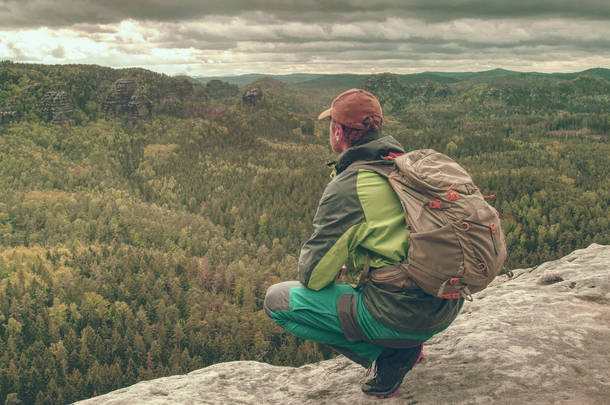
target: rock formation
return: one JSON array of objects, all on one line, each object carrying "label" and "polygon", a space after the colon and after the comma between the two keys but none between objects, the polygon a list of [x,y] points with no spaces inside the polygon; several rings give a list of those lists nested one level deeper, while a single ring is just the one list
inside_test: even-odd
[{"label": "rock formation", "polygon": [[41,102],[41,109],[44,118],[47,122],[62,123],[68,123],[72,121],[73,106],[68,94],[62,90],[54,90],[46,93]]},{"label": "rock formation", "polygon": [[103,105],[103,109],[106,113],[111,112],[117,114],[123,114],[127,113],[129,109],[128,105],[136,89],[136,81],[130,78],[120,78],[112,84],[107,98]]},{"label": "rock formation", "polygon": [[121,78],[113,83],[106,99],[102,106],[105,113],[120,114],[127,114],[131,122],[146,118],[150,118],[152,114],[153,104],[145,92],[143,88],[138,88],[134,79],[128,78]]},{"label": "rock formation", "polygon": [[146,95],[143,89],[140,88],[134,92],[129,101],[127,107],[129,114],[130,119],[135,121],[136,120],[146,118],[150,118],[152,113],[152,109],[153,105],[151,101]]},{"label": "rock formation", "polygon": [[255,106],[262,98],[263,93],[261,89],[257,87],[253,87],[247,89],[242,96],[242,100],[244,104],[252,106]]},{"label": "rock formation", "polygon": [[0,124],[2,124],[12,122],[16,120],[17,116],[17,112],[15,111],[0,111]]},{"label": "rock formation", "polygon": [[[383,400],[383,404],[607,404],[610,391],[610,246],[592,245],[586,249],[579,250],[561,259],[528,269],[516,270],[514,279],[499,278],[487,289],[475,296],[474,302],[467,302],[460,316],[449,329],[428,341],[424,347],[425,358],[405,379],[401,388],[393,398]],[[145,404],[379,404],[381,400],[364,396],[358,387],[365,370],[340,355],[334,359],[297,368],[276,366],[255,362],[234,362],[218,364],[186,374],[144,382],[78,403],[84,405]]]}]

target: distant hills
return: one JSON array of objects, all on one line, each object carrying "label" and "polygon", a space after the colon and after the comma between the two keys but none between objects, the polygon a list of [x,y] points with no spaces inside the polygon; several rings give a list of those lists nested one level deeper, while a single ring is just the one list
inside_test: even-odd
[{"label": "distant hills", "polygon": [[227,99],[229,104],[233,104],[233,98],[238,96],[239,90],[238,86],[224,82],[212,81],[205,85],[195,79],[185,76],[172,77],[139,68],[115,69],[93,65],[52,65],[15,63],[3,60],[0,64],[0,124],[21,121],[37,120],[46,122],[63,123],[73,122],[79,124],[92,120],[118,115],[128,117],[133,122],[161,114],[179,117],[189,116],[216,115],[210,108],[203,112],[211,103],[223,104]]},{"label": "distant hills", "polygon": [[[28,121],[85,124],[90,121],[115,116],[125,117],[133,124],[162,114],[177,117],[200,117],[215,119],[231,108],[240,105],[251,88],[257,88],[256,100],[266,99],[268,108],[283,109],[310,119],[327,106],[338,92],[355,87],[363,88],[373,92],[380,100],[385,110],[413,126],[412,114],[415,106],[446,105],[451,102],[455,110],[459,106],[482,109],[504,105],[503,111],[538,112],[565,111],[597,114],[585,120],[589,129],[605,134],[610,90],[610,69],[598,68],[572,73],[526,73],[500,69],[477,72],[426,72],[414,74],[309,74],[273,75],[255,74],[211,78],[180,76],[172,77],[140,69],[114,69],[92,65],[50,65],[22,64],[5,61],[0,63],[0,124]],[[311,133],[309,120],[306,127],[305,133]]]},{"label": "distant hills", "polygon": [[[517,76],[525,78],[542,78],[562,80],[570,80],[580,76],[596,76],[610,81],[610,69],[602,68],[595,68],[573,73],[554,73],[520,72],[497,68],[496,69],[478,72],[426,72],[411,74],[396,74],[400,79],[407,83],[415,84],[429,81],[448,84],[469,80],[485,79],[509,76]],[[195,79],[203,83],[216,79],[240,86],[244,86],[264,77],[271,77],[290,85],[306,88],[326,88],[330,87],[337,88],[360,87],[374,74],[306,74],[302,73],[283,75],[255,74],[212,77],[195,77]]]},{"label": "distant hills", "polygon": [[251,74],[222,76],[198,77],[193,78],[199,82],[206,83],[212,80],[219,80],[240,86],[245,86],[261,78],[272,77],[285,83],[295,85],[308,82],[325,76],[335,76],[337,75],[314,74],[299,73],[284,75],[273,75],[255,73]]}]

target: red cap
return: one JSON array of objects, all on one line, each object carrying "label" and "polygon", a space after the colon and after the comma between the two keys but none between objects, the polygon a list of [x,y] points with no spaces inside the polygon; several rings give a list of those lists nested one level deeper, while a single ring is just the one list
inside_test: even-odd
[{"label": "red cap", "polygon": [[372,93],[361,89],[351,89],[342,93],[333,100],[331,107],[320,114],[317,119],[321,120],[330,117],[337,122],[347,127],[363,130],[376,129],[380,128],[383,121],[382,109],[378,101]]}]

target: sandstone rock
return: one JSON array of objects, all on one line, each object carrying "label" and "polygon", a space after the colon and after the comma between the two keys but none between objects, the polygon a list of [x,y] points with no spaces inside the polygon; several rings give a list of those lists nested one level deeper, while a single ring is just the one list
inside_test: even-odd
[{"label": "sandstone rock", "polygon": [[46,93],[41,102],[41,109],[44,117],[47,122],[62,123],[69,123],[72,119],[73,108],[72,103],[67,93],[62,90],[54,90]]},{"label": "sandstone rock", "polygon": [[103,105],[103,109],[105,113],[124,114],[129,112],[129,104],[136,89],[136,83],[134,79],[128,78],[120,78],[112,84],[107,98]]},{"label": "sandstone rock", "polygon": [[137,120],[151,117],[153,104],[147,96],[142,88],[136,90],[131,97],[127,106],[130,118],[133,120]]},{"label": "sandstone rock", "polygon": [[[610,246],[592,245],[586,249],[579,250],[561,259],[528,269],[516,270],[514,279],[499,278],[487,289],[476,295],[475,301],[466,303],[462,313],[449,329],[431,339],[424,347],[425,358],[405,379],[401,388],[393,398],[383,400],[383,404],[607,404],[610,391]],[[147,381],[78,403],[83,405],[192,404],[379,404],[380,400],[364,396],[358,387],[365,370],[340,355],[335,359],[296,368],[275,366],[256,362],[234,362],[218,364],[187,374]]]},{"label": "sandstone rock", "polygon": [[143,88],[138,88],[134,79],[128,78],[121,78],[114,82],[111,87],[106,100],[102,105],[103,109],[105,113],[120,114],[127,114],[131,122],[146,118],[150,118],[152,114],[153,103],[149,98]]},{"label": "sandstone rock", "polygon": [[0,123],[2,124],[12,122],[16,120],[17,118],[17,112],[15,111],[0,111]]},{"label": "sandstone rock", "polygon": [[253,87],[248,89],[247,89],[242,96],[242,100],[244,104],[252,106],[255,106],[262,98],[263,93],[261,89],[257,87]]}]

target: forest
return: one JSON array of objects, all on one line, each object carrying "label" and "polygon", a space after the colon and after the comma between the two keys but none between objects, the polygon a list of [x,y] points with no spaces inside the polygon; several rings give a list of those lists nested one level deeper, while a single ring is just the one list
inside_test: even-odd
[{"label": "forest", "polygon": [[[95,66],[47,66],[0,62],[0,404],[61,404],[95,396],[144,380],[185,373],[216,363],[243,359],[295,366],[332,357],[331,349],[294,338],[267,319],[261,306],[268,285],[295,278],[300,247],[312,231],[311,220],[330,173],[326,163],[335,158],[328,145],[328,124],[314,119],[344,87],[287,84],[272,78],[261,78],[243,87],[216,80],[204,84],[192,79],[168,77],[139,69],[117,70]],[[378,96],[384,108],[384,135],[392,135],[408,149],[431,148],[447,153],[468,169],[483,193],[497,195],[492,204],[500,212],[509,250],[507,268],[531,267],[594,243],[609,244],[610,83],[600,76],[472,75],[451,83],[428,81],[412,83],[387,73],[367,77],[362,86]],[[359,275],[346,274],[346,282]]]}]

